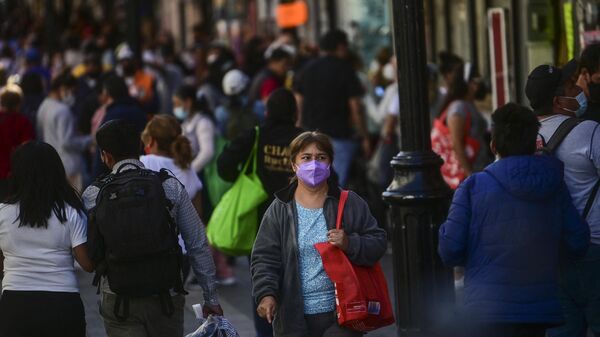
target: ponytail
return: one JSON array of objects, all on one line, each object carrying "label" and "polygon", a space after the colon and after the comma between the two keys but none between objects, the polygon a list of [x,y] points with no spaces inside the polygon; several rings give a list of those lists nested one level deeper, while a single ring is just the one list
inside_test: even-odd
[{"label": "ponytail", "polygon": [[180,125],[173,116],[165,115],[157,115],[150,120],[142,134],[142,139],[144,143],[148,143],[152,139],[157,143],[158,149],[172,158],[177,166],[183,169],[189,168],[192,160],[192,154],[191,143],[186,137],[182,135],[182,130]]},{"label": "ponytail", "polygon": [[183,169],[189,169],[190,165],[193,158],[191,144],[188,138],[180,134],[171,144],[170,151],[173,157],[175,164],[179,167]]}]

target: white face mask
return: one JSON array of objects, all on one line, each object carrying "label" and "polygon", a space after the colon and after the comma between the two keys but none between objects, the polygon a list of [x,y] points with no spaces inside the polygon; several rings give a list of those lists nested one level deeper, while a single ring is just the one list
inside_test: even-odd
[{"label": "white face mask", "polygon": [[183,109],[183,107],[179,106],[181,107],[175,107],[173,112],[175,117],[180,120],[182,121],[186,120],[189,114],[188,112]]},{"label": "white face mask", "polygon": [[71,93],[67,93],[69,94],[64,95],[62,99],[62,102],[69,106],[69,107],[73,107],[75,103],[75,96]]}]

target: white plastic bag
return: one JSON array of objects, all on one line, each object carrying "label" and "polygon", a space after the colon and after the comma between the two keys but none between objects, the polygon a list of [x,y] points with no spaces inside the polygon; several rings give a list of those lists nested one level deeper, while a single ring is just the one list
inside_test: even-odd
[{"label": "white plastic bag", "polygon": [[215,316],[211,315],[205,320],[204,320],[200,327],[194,332],[185,336],[186,337],[240,337],[238,333],[231,323],[226,319],[222,316]]}]

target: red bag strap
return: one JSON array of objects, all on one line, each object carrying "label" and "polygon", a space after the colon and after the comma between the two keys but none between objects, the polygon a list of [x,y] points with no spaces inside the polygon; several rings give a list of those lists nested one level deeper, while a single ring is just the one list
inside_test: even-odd
[{"label": "red bag strap", "polygon": [[340,200],[339,200],[337,216],[336,225],[336,229],[341,229],[341,225],[343,214],[344,207],[348,197],[349,191],[347,190],[342,190],[340,196]]}]

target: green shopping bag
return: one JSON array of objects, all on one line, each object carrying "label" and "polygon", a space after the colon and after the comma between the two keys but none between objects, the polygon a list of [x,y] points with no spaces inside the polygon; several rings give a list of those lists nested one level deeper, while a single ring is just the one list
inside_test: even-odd
[{"label": "green shopping bag", "polygon": [[[258,208],[268,197],[256,172],[259,131],[257,126],[255,140],[253,148],[240,174],[232,186],[224,195],[214,210],[207,227],[207,237],[212,246],[229,255],[237,256],[250,255],[258,229]],[[251,162],[252,168],[251,173],[246,172]]]},{"label": "green shopping bag", "polygon": [[203,170],[203,181],[207,189],[209,200],[214,208],[219,202],[223,196],[231,187],[232,183],[226,181],[221,178],[218,173],[217,161],[219,156],[223,151],[227,143],[227,141],[221,136],[215,136],[215,154],[212,160]]}]

